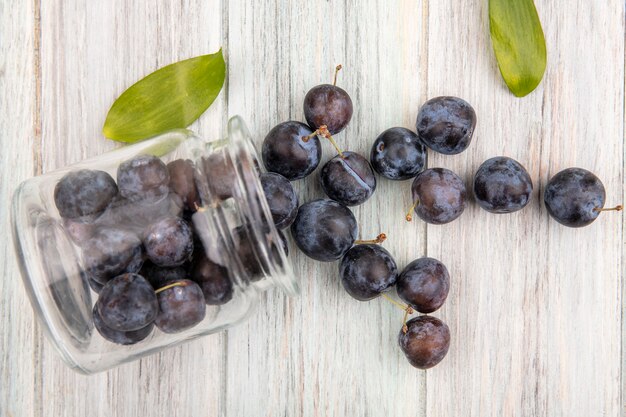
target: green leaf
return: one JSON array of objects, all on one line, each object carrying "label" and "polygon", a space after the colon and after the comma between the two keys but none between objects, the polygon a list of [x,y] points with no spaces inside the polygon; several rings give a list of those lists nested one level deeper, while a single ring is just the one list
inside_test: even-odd
[{"label": "green leaf", "polygon": [[217,53],[195,57],[166,66],[150,74],[127,89],[114,103],[108,113],[102,132],[106,137],[121,142],[132,143],[177,128],[185,128],[195,121],[216,99],[224,83],[226,68],[221,48]]},{"label": "green leaf", "polygon": [[545,71],[547,57],[545,39],[541,24],[533,0],[489,0],[490,33],[494,50],[502,76],[511,92],[518,97],[522,97],[533,91],[539,84]]}]

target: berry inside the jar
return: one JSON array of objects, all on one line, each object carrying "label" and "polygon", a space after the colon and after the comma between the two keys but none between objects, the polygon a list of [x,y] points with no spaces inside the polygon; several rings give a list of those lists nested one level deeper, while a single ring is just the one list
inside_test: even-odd
[{"label": "berry inside the jar", "polygon": [[[94,327],[106,341],[122,345],[138,344],[154,332],[177,333],[193,328],[203,321],[208,307],[225,305],[235,298],[233,270],[215,261],[215,247],[207,256],[192,217],[203,210],[199,188],[205,178],[211,206],[220,204],[238,195],[236,188],[237,173],[224,152],[216,152],[199,159],[199,168],[192,160],[178,159],[167,164],[156,156],[140,155],[121,163],[117,171],[118,183],[107,172],[83,169],[70,172],[60,179],[55,189],[55,203],[67,235],[80,250],[83,268],[81,277],[98,296],[92,309]],[[277,174],[263,174],[259,179],[268,194],[268,204],[279,226],[286,227],[294,220],[298,207],[298,198],[288,180]],[[260,257],[262,244],[254,241],[254,227],[246,220],[232,231],[236,252],[249,282],[263,279],[270,267]],[[276,242],[267,241],[268,249],[276,257],[275,248],[280,244],[287,253],[286,241],[282,232]],[[261,175],[256,169],[253,175]]]}]

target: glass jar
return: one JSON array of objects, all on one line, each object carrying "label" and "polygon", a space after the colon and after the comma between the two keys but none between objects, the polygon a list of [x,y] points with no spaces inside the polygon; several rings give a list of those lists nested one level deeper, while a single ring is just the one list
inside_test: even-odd
[{"label": "glass jar", "polygon": [[[32,305],[48,336],[66,363],[77,371],[87,374],[99,372],[198,337],[222,330],[243,320],[253,311],[261,292],[276,285],[290,295],[298,294],[298,287],[286,251],[284,236],[275,228],[259,179],[260,170],[256,151],[242,119],[234,116],[228,123],[228,138],[207,142],[188,130],[175,130],[133,145],[123,147],[74,165],[27,180],[18,187],[13,198],[13,236],[25,286]],[[156,283],[151,279],[163,272],[175,270],[192,279],[199,264],[198,258],[209,263],[209,276],[217,269],[223,272],[228,288],[215,299],[202,288],[202,292],[207,298],[204,317],[198,324],[179,332],[165,334],[158,326],[146,327],[140,341],[132,340],[130,344],[119,344],[104,338],[94,326],[95,304],[103,284],[119,274],[130,273],[144,274],[156,292],[166,282]],[[165,188],[145,186],[152,191],[140,196],[124,193],[113,182],[122,163],[150,154],[161,159],[157,167],[163,171],[164,164],[185,161],[192,170],[195,199],[173,191],[174,171]],[[154,264],[146,253],[146,234],[151,225],[163,218],[184,219],[194,235],[193,255],[177,268],[166,268]],[[76,213],[64,208],[62,217],[55,201],[55,188],[66,174],[86,169],[104,171],[111,175],[107,190],[116,195],[112,197],[103,192],[86,204],[92,213]],[[110,230],[116,230],[117,240],[105,239]],[[99,251],[97,242],[108,242]],[[128,245],[128,241],[139,242],[138,246]],[[73,190],[77,196],[85,187]]]}]

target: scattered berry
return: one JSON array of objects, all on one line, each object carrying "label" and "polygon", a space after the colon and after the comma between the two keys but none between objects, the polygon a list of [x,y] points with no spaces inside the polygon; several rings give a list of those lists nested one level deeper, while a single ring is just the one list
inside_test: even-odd
[{"label": "scattered berry", "polygon": [[359,154],[352,152],[344,152],[329,160],[323,167],[320,174],[321,186],[328,197],[346,206],[355,206],[363,203],[372,196],[376,188],[376,180],[372,168],[367,160]]},{"label": "scattered berry", "polygon": [[605,189],[600,179],[590,172],[581,168],[568,168],[558,173],[550,179],[544,193],[544,203],[549,214],[560,223],[569,227],[581,227],[589,225],[599,216],[602,211],[621,210],[623,206],[617,206],[610,209],[604,209],[605,199]]},{"label": "scattered berry", "polygon": [[511,213],[520,210],[526,206],[530,200],[533,187],[532,181],[526,169],[518,162],[513,159],[506,157],[494,157],[482,163],[474,177],[473,191],[477,202],[484,210],[494,213]]},{"label": "scattered berry", "polygon": [[462,99],[455,97],[444,96],[434,98],[423,104],[418,113],[416,124],[416,129],[420,139],[426,146],[437,152],[448,155],[458,154],[466,149],[470,144],[476,124],[476,115],[471,105]]},{"label": "scattered berry", "polygon": [[272,129],[265,138],[262,147],[262,158],[267,171],[274,172],[282,175],[290,181],[304,178],[316,169],[320,162],[322,150],[320,141],[316,136],[310,137],[314,131],[306,125],[302,123],[294,121],[287,121],[279,124]]},{"label": "scattered berry", "polygon": [[303,106],[305,118],[309,126],[314,129],[319,129],[322,125],[326,125],[331,135],[339,133],[347,126],[351,119],[353,112],[353,106],[351,98],[346,91],[335,85],[337,73],[342,67],[338,66],[335,72],[335,80],[333,84],[324,84],[313,87],[305,96]]},{"label": "scattered berry", "polygon": [[[465,209],[466,189],[461,179],[453,172],[447,169],[441,168],[432,168],[424,171],[415,178],[412,185],[412,193],[414,204],[412,208],[419,217],[427,223],[436,224],[443,224],[451,222],[460,216]],[[407,220],[411,221],[411,213],[407,214]]]},{"label": "scattered berry", "polygon": [[440,320],[434,317],[428,316],[420,316],[409,320],[406,324],[406,332],[401,330],[398,337],[398,342],[401,348],[411,365],[420,369],[428,369],[438,364],[446,355],[448,351],[450,342],[450,334],[448,326]]},{"label": "scattered berry", "polygon": [[304,254],[315,260],[328,262],[341,259],[352,246],[358,234],[358,229],[355,217],[348,208],[332,200],[320,199],[303,204],[300,208],[294,222],[291,227],[292,235],[297,245]]},{"label": "scattered berry", "polygon": [[354,298],[360,301],[367,301],[376,298],[382,293],[389,290],[395,284],[398,277],[398,273],[397,266],[392,256],[383,248],[376,244],[357,244],[347,251],[340,264],[339,269],[343,285],[347,292]]},{"label": "scattered berry", "polygon": [[407,303],[415,310],[422,313],[430,313],[435,311],[441,307],[445,301],[449,292],[450,282],[448,271],[444,264],[437,260],[432,258],[420,258],[412,262],[403,270],[398,279],[396,289],[398,296]]},{"label": "scattered berry", "polygon": [[394,127],[386,130],[379,135],[372,146],[370,156],[370,161],[374,170],[384,177],[391,180],[406,180],[414,177],[426,167],[427,155],[425,147],[419,139],[418,135],[407,129],[400,127]]}]

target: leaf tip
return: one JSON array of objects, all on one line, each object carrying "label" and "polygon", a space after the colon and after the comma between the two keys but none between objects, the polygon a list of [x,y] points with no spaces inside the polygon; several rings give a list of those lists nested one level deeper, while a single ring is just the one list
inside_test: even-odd
[{"label": "leaf tip", "polygon": [[535,90],[524,91],[520,91],[509,88],[509,89],[514,96],[520,98],[522,98],[526,96]]},{"label": "leaf tip", "polygon": [[108,126],[106,122],[105,123],[102,129],[102,133],[106,138],[111,139],[112,139],[112,133],[109,126]]},{"label": "leaf tip", "polygon": [[120,142],[126,142],[126,140],[119,135],[111,125],[112,124],[108,123],[108,118],[102,129],[102,133],[105,138],[113,141]]}]

